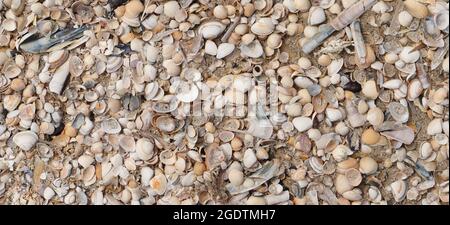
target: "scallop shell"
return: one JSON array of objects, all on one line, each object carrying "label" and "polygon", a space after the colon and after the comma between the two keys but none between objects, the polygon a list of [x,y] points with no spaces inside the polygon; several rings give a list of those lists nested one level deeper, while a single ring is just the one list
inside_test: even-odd
[{"label": "scallop shell", "polygon": [[32,149],[37,142],[38,141],[38,137],[37,134],[31,131],[23,131],[18,133],[13,136],[13,142],[21,149],[25,151]]},{"label": "scallop shell", "polygon": [[409,113],[408,108],[401,104],[402,103],[395,102],[391,102],[388,106],[388,110],[391,116],[398,122],[402,123],[406,123],[409,119]]}]

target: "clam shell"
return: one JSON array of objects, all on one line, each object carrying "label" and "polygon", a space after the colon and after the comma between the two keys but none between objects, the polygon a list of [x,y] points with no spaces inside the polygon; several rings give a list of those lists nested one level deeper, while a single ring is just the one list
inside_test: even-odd
[{"label": "clam shell", "polygon": [[256,155],[253,149],[247,149],[244,153],[243,159],[243,163],[246,168],[251,168],[257,161]]},{"label": "clam shell", "polygon": [[136,143],[133,137],[124,135],[122,135],[119,140],[119,146],[126,152],[131,152],[135,151]]},{"label": "clam shell", "polygon": [[38,137],[37,134],[31,131],[23,131],[18,133],[13,136],[13,142],[21,149],[25,151],[32,149],[37,142],[38,141]]},{"label": "clam shell", "polygon": [[264,53],[264,52],[263,48],[261,44],[258,40],[254,40],[254,41],[247,45],[241,45],[240,48],[241,54],[247,57],[253,58],[257,58],[261,57]]},{"label": "clam shell", "polygon": [[167,188],[167,179],[164,174],[157,174],[159,175],[155,175],[150,181],[150,186],[155,193],[159,195],[161,195],[165,193]]},{"label": "clam shell", "polygon": [[388,131],[381,132],[381,135],[385,136],[390,139],[396,140],[397,141],[408,145],[412,143],[413,142],[415,137],[413,129],[407,126],[405,126],[397,129],[396,130]]},{"label": "clam shell", "polygon": [[163,164],[168,165],[172,165],[176,162],[177,158],[175,153],[173,151],[169,150],[164,150],[166,151],[162,151],[159,156],[159,159]]},{"label": "clam shell", "polygon": [[313,26],[316,25],[320,24],[324,22],[325,22],[326,18],[324,9],[320,7],[316,7],[314,6],[310,8],[309,13],[308,20],[308,24]]},{"label": "clam shell", "polygon": [[261,36],[265,36],[270,34],[274,31],[275,27],[275,25],[272,20],[272,19],[267,17],[263,17],[258,19],[257,20],[251,27],[251,32],[257,35]]},{"label": "clam shell", "polygon": [[229,43],[221,43],[218,47],[216,57],[217,59],[221,59],[224,58],[229,55],[234,51],[235,47],[233,44]]},{"label": "clam shell", "polygon": [[344,63],[343,57],[338,59],[334,60],[327,66],[328,75],[331,76],[338,73],[341,69]]},{"label": "clam shell", "polygon": [[198,30],[198,33],[204,37],[202,38],[209,39],[213,39],[217,38],[225,29],[227,27],[223,24],[219,22],[215,21],[210,21],[212,22],[207,22],[201,25]]},{"label": "clam shell", "polygon": [[145,138],[141,138],[137,140],[136,145],[136,152],[138,156],[141,160],[148,160],[152,158],[154,154],[154,145],[149,139]]},{"label": "clam shell", "polygon": [[398,202],[402,201],[406,195],[407,188],[407,184],[406,181],[402,180],[397,180],[399,181],[396,181],[391,184],[390,185],[391,191],[395,201]]},{"label": "clam shell", "polygon": [[346,169],[345,175],[350,185],[354,186],[354,187],[358,186],[361,182],[362,180],[362,176],[360,172],[356,169],[355,168],[351,168],[347,170]]}]

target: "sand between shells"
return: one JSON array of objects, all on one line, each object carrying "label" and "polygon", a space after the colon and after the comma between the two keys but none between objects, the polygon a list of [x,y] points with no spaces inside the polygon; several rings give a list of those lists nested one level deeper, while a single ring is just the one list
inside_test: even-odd
[{"label": "sand between shells", "polygon": [[285,205],[448,204],[449,198],[449,54],[449,4],[447,0],[184,0],[178,1],[149,0],[5,0],[0,3],[0,174],[0,204],[128,204],[137,205],[166,204],[279,204]]}]

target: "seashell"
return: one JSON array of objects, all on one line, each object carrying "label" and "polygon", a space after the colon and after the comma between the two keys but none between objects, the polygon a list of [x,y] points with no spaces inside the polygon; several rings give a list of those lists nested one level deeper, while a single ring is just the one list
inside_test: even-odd
[{"label": "seashell", "polygon": [[362,87],[362,89],[361,91],[364,95],[365,96],[370,99],[375,99],[379,96],[379,92],[377,88],[377,84],[376,84],[375,80],[368,80],[370,81],[366,81]]},{"label": "seashell", "polygon": [[331,108],[327,108],[325,111],[325,113],[328,119],[332,122],[338,121],[342,119],[343,117],[342,112],[338,109]]},{"label": "seashell", "polygon": [[244,173],[241,171],[237,169],[231,169],[228,174],[228,178],[231,184],[235,186],[237,186],[241,185],[244,181]]},{"label": "seashell", "polygon": [[140,15],[139,14],[143,12],[144,10],[144,6],[141,1],[137,0],[131,0],[133,1],[129,1],[125,6],[125,11],[123,17],[131,19],[136,18]]},{"label": "seashell", "polygon": [[178,94],[176,96],[178,100],[185,103],[189,103],[194,101],[198,97],[199,93],[198,87],[194,85],[190,85],[186,83],[183,83],[178,86],[177,91]]},{"label": "seashell", "polygon": [[243,159],[243,163],[246,168],[251,168],[257,161],[256,155],[253,149],[247,149],[244,153]]},{"label": "seashell", "polygon": [[275,27],[275,25],[272,20],[272,19],[267,17],[263,17],[258,19],[257,20],[251,27],[251,32],[257,35],[261,36],[265,36],[270,34],[274,31]]},{"label": "seashell", "polygon": [[388,106],[388,110],[391,116],[398,122],[402,123],[406,123],[409,119],[409,113],[408,108],[401,104],[402,103],[395,102],[391,102]]},{"label": "seashell", "polygon": [[399,79],[392,79],[383,83],[382,87],[389,89],[396,89],[400,88],[400,86],[404,83]]},{"label": "seashell", "polygon": [[13,142],[21,149],[25,151],[32,149],[38,140],[38,138],[37,134],[31,131],[23,131],[18,133],[13,136]]},{"label": "seashell", "polygon": [[216,59],[220,59],[224,58],[229,55],[234,51],[235,47],[233,44],[229,43],[222,43],[218,46],[217,51]]},{"label": "seashell", "polygon": [[300,132],[304,132],[310,129],[313,125],[313,121],[308,117],[297,117],[292,120],[292,123],[296,129]]},{"label": "seashell", "polygon": [[245,56],[246,57],[254,58],[258,58],[262,56],[264,53],[263,47],[262,47],[261,43],[257,40],[254,41],[247,45],[241,45],[240,48],[241,54]]},{"label": "seashell", "polygon": [[[420,52],[417,50],[413,50],[413,47],[409,46],[405,46],[400,53],[399,57],[403,62],[408,63],[415,63],[420,57]],[[415,0],[410,0],[413,1]]]},{"label": "seashell", "polygon": [[218,47],[217,46],[213,41],[209,40],[208,39],[205,43],[205,53],[210,55],[214,56],[216,55],[218,51]]},{"label": "seashell", "polygon": [[436,103],[441,104],[448,96],[448,90],[445,88],[439,88],[432,94],[431,98],[434,103]]},{"label": "seashell", "polygon": [[229,131],[224,131],[220,132],[218,136],[221,141],[224,142],[231,142],[229,141],[233,140],[234,136],[235,136],[233,132]]},{"label": "seashell", "polygon": [[354,104],[351,100],[347,100],[345,103],[345,108],[347,112],[347,117],[349,122],[351,126],[355,128],[364,125],[365,121],[366,121],[366,117],[359,113]]},{"label": "seashell", "polygon": [[325,22],[326,18],[324,8],[314,6],[310,8],[308,18],[308,24],[312,26],[320,24],[324,22]]},{"label": "seashell", "polygon": [[263,197],[250,196],[246,201],[245,205],[267,205],[266,199]]},{"label": "seashell", "polygon": [[324,164],[322,160],[316,157],[312,157],[308,160],[309,164],[314,171],[319,174],[323,173],[323,169],[324,165],[322,164]]},{"label": "seashell", "polygon": [[380,108],[376,107],[372,107],[368,112],[366,116],[367,120],[371,125],[376,126],[380,126],[384,121],[384,115],[383,111]]},{"label": "seashell", "polygon": [[431,136],[441,133],[442,133],[442,125],[443,123],[441,118],[438,118],[431,120],[427,127],[427,134]]},{"label": "seashell", "polygon": [[59,50],[49,53],[48,60],[48,61],[50,65],[49,69],[57,68],[64,64],[67,60],[69,58],[69,54],[67,51],[63,50]]},{"label": "seashell", "polygon": [[336,190],[337,193],[342,194],[345,192],[352,190],[353,186],[349,183],[345,175],[341,174],[337,174],[335,179],[334,183]]},{"label": "seashell", "polygon": [[170,116],[160,116],[158,117],[157,117],[154,124],[156,128],[163,132],[168,133],[175,131],[177,127],[177,124],[175,120]]},{"label": "seashell", "polygon": [[362,198],[362,194],[363,194],[361,190],[356,188],[357,189],[353,189],[349,191],[343,193],[342,196],[348,200],[353,201],[360,201]]},{"label": "seashell", "polygon": [[16,22],[14,21],[16,20],[10,19],[6,19],[2,21],[2,28],[7,31],[11,32],[16,30],[17,26]]},{"label": "seashell", "polygon": [[375,12],[380,14],[385,13],[391,10],[391,8],[383,1],[379,2],[378,2],[374,5],[373,6],[371,10]]},{"label": "seashell", "polygon": [[56,70],[49,84],[49,90],[57,94],[61,94],[63,90],[64,86],[65,83],[69,76],[70,68],[70,66],[69,61],[66,61],[65,63]]},{"label": "seashell", "polygon": [[273,33],[269,35],[266,41],[268,47],[272,48],[273,49],[277,49],[281,47],[282,43],[282,38],[280,34]]},{"label": "seashell", "polygon": [[447,10],[441,10],[441,11],[434,15],[433,18],[434,22],[439,30],[446,30],[449,26],[449,11]]},{"label": "seashell", "polygon": [[350,149],[350,148],[344,145],[337,145],[335,149],[332,151],[332,155],[334,159],[338,162],[340,162],[346,159],[349,154],[350,156],[353,152]]},{"label": "seashell", "polygon": [[409,101],[413,101],[417,98],[422,94],[424,88],[423,88],[422,84],[419,79],[414,79],[409,83],[408,88],[407,98]]},{"label": "seashell", "polygon": [[83,73],[84,69],[84,63],[79,57],[75,56],[71,56],[69,60],[69,71],[71,75],[77,77],[81,75]]},{"label": "seashell", "polygon": [[136,147],[136,144],[134,138],[130,136],[122,135],[119,139],[119,146],[126,152],[134,152]]},{"label": "seashell", "polygon": [[341,58],[331,61],[327,67],[327,71],[329,76],[331,76],[338,73],[341,69],[344,63],[344,62],[343,58]]},{"label": "seashell", "polygon": [[227,27],[223,24],[219,22],[215,21],[211,21],[203,24],[199,27],[198,32],[201,35],[206,39],[213,39],[217,38],[225,29]]},{"label": "seashell", "polygon": [[157,174],[159,175],[155,175],[150,181],[150,186],[155,193],[159,195],[163,195],[166,191],[167,187],[167,179],[164,174]]},{"label": "seashell", "polygon": [[171,165],[175,164],[175,163],[177,159],[176,155],[173,151],[169,150],[165,150],[160,153],[159,158],[162,163],[166,165]]},{"label": "seashell", "polygon": [[413,19],[413,16],[407,11],[403,11],[398,14],[398,20],[399,24],[405,27],[409,27]]},{"label": "seashell", "polygon": [[361,172],[354,168],[351,168],[347,170],[346,169],[345,176],[347,179],[349,184],[355,187],[359,185],[360,184],[362,180],[362,177]]},{"label": "seashell", "polygon": [[81,23],[87,23],[91,21],[94,16],[94,12],[93,8],[82,3],[84,2],[80,1],[76,1],[71,6],[73,14],[74,14],[76,19]]},{"label": "seashell", "polygon": [[180,6],[177,1],[169,1],[165,3],[164,4],[164,8],[163,6],[164,11],[164,15],[165,15],[170,18],[174,18],[180,10]]},{"label": "seashell", "polygon": [[87,168],[96,160],[93,157],[85,154],[84,154],[80,156],[77,161],[78,161],[78,162],[83,168]]},{"label": "seashell", "polygon": [[408,145],[412,143],[414,141],[414,137],[415,137],[413,129],[407,126],[403,126],[391,131],[387,131],[381,132],[381,136],[382,135],[386,137]]},{"label": "seashell", "polygon": [[123,61],[121,57],[111,56],[113,57],[109,57],[107,61],[106,71],[107,73],[111,73],[115,72],[121,68]]},{"label": "seashell", "polygon": [[117,120],[113,118],[108,119],[104,120],[101,123],[101,127],[104,132],[108,134],[116,134],[120,133],[121,129],[121,126]]},{"label": "seashell", "polygon": [[3,100],[3,105],[4,109],[5,109],[11,112],[12,111],[16,109],[19,105],[21,101],[21,96],[19,95],[6,95]]},{"label": "seashell", "polygon": [[372,129],[373,128],[368,128],[370,129],[366,129],[362,134],[361,139],[362,143],[369,145],[373,145],[377,143],[380,139],[380,134]]},{"label": "seashell", "polygon": [[47,201],[51,199],[55,196],[55,192],[52,188],[48,187],[47,186],[44,190],[43,195],[44,199],[48,200]]},{"label": "seashell", "polygon": [[360,159],[359,165],[359,169],[361,172],[362,173],[368,175],[372,174],[376,172],[378,168],[378,164],[377,163],[373,158],[368,157],[364,157]]},{"label": "seashell", "polygon": [[391,191],[393,195],[395,201],[398,202],[402,201],[406,195],[407,188],[407,184],[406,181],[402,180],[398,180],[390,184]]},{"label": "seashell", "polygon": [[428,14],[428,8],[424,5],[416,0],[405,0],[404,3],[404,5],[407,11],[413,16],[417,18],[421,19],[425,18]]}]

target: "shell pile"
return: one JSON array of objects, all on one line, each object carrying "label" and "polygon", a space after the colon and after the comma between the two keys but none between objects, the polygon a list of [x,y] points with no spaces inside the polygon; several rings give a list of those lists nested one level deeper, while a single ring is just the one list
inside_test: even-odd
[{"label": "shell pile", "polygon": [[[99,0],[2,0],[0,7],[0,204],[276,204],[291,205],[342,204],[449,204],[449,0],[379,0],[367,8],[356,0]],[[362,15],[343,29],[337,30],[308,55],[301,51],[303,45],[330,27],[329,23],[347,8],[351,15]]]}]

